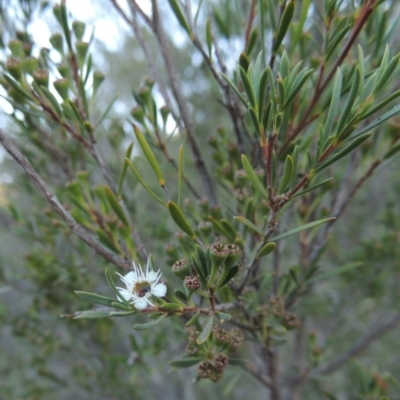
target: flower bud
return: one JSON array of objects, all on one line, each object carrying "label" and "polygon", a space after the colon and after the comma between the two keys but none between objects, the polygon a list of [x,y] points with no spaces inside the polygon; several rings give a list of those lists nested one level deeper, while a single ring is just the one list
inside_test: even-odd
[{"label": "flower bud", "polygon": [[170,113],[170,110],[168,106],[164,106],[160,108],[160,112],[162,117],[163,123],[165,126],[168,117]]},{"label": "flower bud", "polygon": [[63,38],[61,34],[60,33],[56,33],[52,35],[49,40],[54,49],[55,49],[61,54],[63,54]]},{"label": "flower bud", "polygon": [[214,358],[214,364],[217,368],[221,369],[227,366],[228,364],[228,358],[225,354],[221,353],[217,354],[216,354]]},{"label": "flower bud", "polygon": [[60,63],[62,64],[57,65],[57,69],[62,77],[65,78],[69,78],[71,73],[69,64],[65,63]]},{"label": "flower bud", "polygon": [[10,40],[8,46],[11,52],[13,57],[23,58],[25,55],[25,54],[23,50],[23,43],[19,40]]},{"label": "flower bud", "polygon": [[244,335],[242,331],[238,328],[233,328],[232,330],[231,328],[230,334],[229,343],[231,347],[237,348],[241,346],[243,342],[244,338]]},{"label": "flower bud", "polygon": [[235,171],[234,178],[235,183],[237,187],[242,188],[246,186],[248,182],[248,179],[246,174],[244,170],[242,169]]},{"label": "flower bud", "polygon": [[195,291],[200,288],[200,281],[198,277],[196,276],[186,276],[184,279],[184,285],[191,291]]},{"label": "flower bud", "polygon": [[208,221],[201,221],[198,225],[197,229],[203,237],[208,238],[212,231],[212,223]]},{"label": "flower bud", "polygon": [[202,378],[209,378],[212,373],[214,368],[213,367],[212,363],[208,361],[203,361],[199,363],[197,371],[198,375]]},{"label": "flower bud", "polygon": [[80,21],[74,21],[72,24],[72,28],[74,32],[75,36],[79,41],[82,40],[83,36],[85,32],[86,24]]},{"label": "flower bud", "polygon": [[210,246],[210,254],[211,260],[213,267],[217,269],[225,260],[228,256],[229,252],[227,248],[226,249],[224,244],[216,243],[215,243]]},{"label": "flower bud", "polygon": [[137,106],[131,109],[131,116],[138,122],[142,124],[144,124],[145,120],[145,115],[142,107],[141,106]]},{"label": "flower bud", "polygon": [[20,81],[20,80],[22,76],[22,68],[20,59],[15,57],[12,57],[7,60],[6,65],[6,69],[15,80]]},{"label": "flower bud", "polygon": [[96,70],[93,74],[93,92],[96,93],[101,84],[105,78],[105,75],[101,72]]},{"label": "flower bud", "polygon": [[238,260],[241,258],[242,252],[242,251],[238,245],[234,244],[228,244],[224,246],[226,247],[225,248],[228,253],[228,255],[226,259],[225,260],[225,267],[230,268],[235,265],[236,265]]},{"label": "flower bud", "polygon": [[48,87],[49,79],[49,74],[48,70],[42,69],[37,69],[33,74],[33,78],[36,83],[40,86],[43,86]]},{"label": "flower bud", "polygon": [[55,4],[53,8],[53,13],[59,23],[62,25],[62,15],[61,8],[62,6],[58,4]]},{"label": "flower bud", "polygon": [[214,368],[209,378],[212,382],[217,382],[222,379],[223,375],[223,370],[219,368]]},{"label": "flower bud", "polygon": [[214,135],[210,135],[207,139],[208,144],[212,147],[217,150],[218,148],[218,140],[216,136]]},{"label": "flower bud", "polygon": [[238,188],[234,191],[234,195],[240,204],[244,204],[247,199],[249,198],[249,194],[247,190],[244,188]]},{"label": "flower bud", "polygon": [[173,259],[177,259],[178,258],[178,254],[177,249],[175,245],[176,244],[171,243],[169,244],[167,244],[164,248],[165,252],[169,257]]},{"label": "flower bud", "polygon": [[54,87],[63,100],[67,100],[68,99],[68,95],[69,87],[70,83],[68,79],[65,78],[54,81],[54,84],[53,82]]},{"label": "flower bud", "polygon": [[172,267],[171,268],[171,272],[180,279],[183,280],[188,276],[190,275],[190,266],[187,260],[183,259],[174,263]]},{"label": "flower bud", "polygon": [[31,75],[38,69],[39,63],[37,59],[33,57],[25,57],[21,62],[22,67],[25,72]]},{"label": "flower bud", "polygon": [[83,64],[89,47],[89,43],[87,42],[81,41],[77,41],[75,46],[76,48],[78,59],[78,60],[81,65]]},{"label": "flower bud", "polygon": [[287,313],[286,313],[284,317],[283,324],[285,327],[285,328],[289,330],[297,328],[299,325],[300,327],[301,322],[298,316],[293,313],[289,312]]},{"label": "flower bud", "polygon": [[144,84],[151,89],[153,88],[155,82],[152,78],[148,77],[145,77],[144,80]]},{"label": "flower bud", "polygon": [[213,328],[213,335],[217,342],[221,343],[225,343],[229,342],[230,338],[228,331],[222,328],[217,327]]}]

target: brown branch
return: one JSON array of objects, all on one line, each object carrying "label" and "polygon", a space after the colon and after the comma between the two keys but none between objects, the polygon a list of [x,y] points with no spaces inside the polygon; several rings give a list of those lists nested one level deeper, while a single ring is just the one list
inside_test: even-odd
[{"label": "brown branch", "polygon": [[251,31],[252,26],[255,16],[255,8],[257,1],[258,0],[252,0],[251,6],[250,7],[250,11],[246,28],[245,35],[245,49],[247,49],[249,42]]},{"label": "brown branch", "polygon": [[301,120],[298,125],[290,135],[289,134],[281,147],[280,152],[282,154],[290,143],[294,140],[307,125],[312,122],[313,118],[309,118],[317,102],[333,77],[337,69],[342,63],[347,56],[350,50],[373,11],[377,1],[373,0],[366,3],[360,14],[350,37],[347,43],[344,47],[341,53],[330,72],[322,83],[322,79],[323,69],[321,68],[318,80],[318,84],[315,89],[314,94]]},{"label": "brown branch", "polygon": [[370,330],[359,339],[347,350],[338,356],[326,365],[318,368],[314,371],[311,372],[310,377],[325,375],[330,375],[338,369],[343,365],[350,359],[357,356],[362,352],[375,340],[376,340],[388,332],[396,327],[400,322],[400,311],[393,316],[390,320],[383,324],[379,324],[374,328]]},{"label": "brown branch", "polygon": [[52,192],[25,157],[11,142],[0,128],[0,141],[6,150],[16,161],[23,169],[29,179],[42,193],[53,210],[58,214],[71,230],[75,234],[95,251],[109,262],[119,267],[127,270],[131,270],[131,264],[126,260],[118,256],[113,254],[109,251],[89,234],[78,224],[67,210],[63,206],[58,199]]},{"label": "brown branch", "polygon": [[186,129],[188,140],[194,159],[195,165],[201,177],[206,192],[210,199],[211,204],[216,204],[216,198],[212,182],[196,140],[193,125],[188,106],[180,87],[176,71],[176,67],[173,61],[172,56],[167,39],[164,32],[159,14],[158,5],[157,0],[152,0],[153,12],[153,25],[155,35],[159,43],[160,49],[164,59],[166,69],[170,80],[171,88],[178,106]]}]

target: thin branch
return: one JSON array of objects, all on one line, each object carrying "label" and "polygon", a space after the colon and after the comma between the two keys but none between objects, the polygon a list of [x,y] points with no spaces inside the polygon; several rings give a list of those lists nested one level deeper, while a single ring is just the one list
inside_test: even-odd
[{"label": "thin branch", "polygon": [[196,140],[192,121],[187,103],[180,88],[175,65],[173,61],[168,41],[165,35],[162,25],[159,13],[157,0],[152,0],[153,12],[153,20],[154,32],[158,40],[163,57],[173,93],[179,108],[187,133],[188,140],[194,159],[195,165],[202,179],[206,192],[210,199],[211,204],[215,204],[217,203],[212,182]]},{"label": "thin branch", "polygon": [[326,365],[318,368],[315,371],[311,372],[310,377],[325,375],[330,375],[338,369],[343,365],[350,359],[357,356],[367,348],[373,341],[378,339],[385,334],[396,327],[400,322],[400,311],[393,316],[390,320],[383,324],[378,324],[358,340],[347,350],[338,356],[336,358]]},{"label": "thin branch", "polygon": [[67,210],[63,206],[58,199],[52,192],[25,157],[12,143],[0,128],[0,141],[6,150],[24,170],[29,179],[42,193],[53,210],[58,214],[71,230],[75,234],[98,254],[114,265],[127,270],[131,270],[131,264],[119,256],[113,254],[104,247],[89,234],[78,224]]},{"label": "thin branch", "polygon": [[269,388],[271,387],[271,381],[263,376],[263,372],[259,370],[256,366],[248,362],[241,368],[244,370],[259,381],[265,386]]}]

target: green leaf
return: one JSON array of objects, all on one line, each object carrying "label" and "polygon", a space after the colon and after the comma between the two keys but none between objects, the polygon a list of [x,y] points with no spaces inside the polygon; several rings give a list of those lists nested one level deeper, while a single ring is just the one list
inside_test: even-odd
[{"label": "green leaf", "polygon": [[262,247],[258,253],[256,258],[260,258],[265,256],[274,251],[276,247],[276,243],[272,242],[268,242]]},{"label": "green leaf", "polygon": [[69,51],[72,53],[73,51],[70,32],[68,25],[67,14],[66,6],[62,4],[60,5],[61,17],[61,22],[60,20],[64,33],[64,35],[66,39]]},{"label": "green leaf", "polygon": [[292,157],[289,155],[287,155],[285,162],[283,171],[279,186],[278,193],[283,193],[286,188],[291,180],[293,175],[294,169],[294,163]]},{"label": "green leaf", "polygon": [[124,181],[128,165],[128,164],[126,160],[127,158],[129,161],[132,153],[134,143],[132,142],[128,147],[125,154],[124,162],[123,166],[119,179],[118,183],[118,187],[117,192],[118,196],[121,194],[123,181]]},{"label": "green leaf", "polygon": [[240,65],[239,68],[239,72],[243,86],[247,95],[249,102],[253,108],[256,108],[256,105],[255,98],[253,90],[252,85],[246,72]]},{"label": "green leaf", "polygon": [[123,303],[127,305],[128,306],[130,306],[130,303],[121,295],[114,282],[108,269],[108,267],[105,272],[106,278],[108,283],[110,287],[116,295],[121,301]]},{"label": "green leaf", "polygon": [[199,345],[207,341],[211,333],[214,322],[214,315],[210,315],[202,332],[196,340]]},{"label": "green leaf", "polygon": [[172,218],[182,231],[189,235],[189,236],[193,239],[197,238],[194,232],[186,218],[181,210],[174,202],[170,201],[167,204],[168,209]]},{"label": "green leaf", "polygon": [[339,136],[350,114],[350,112],[354,104],[357,97],[360,81],[360,72],[359,68],[355,68],[355,77],[353,77],[353,81],[347,101],[345,107],[344,107],[339,120],[336,131]]},{"label": "green leaf", "polygon": [[243,153],[242,158],[242,164],[247,176],[254,188],[260,195],[266,199],[268,199],[268,195],[266,190],[258,178],[246,156]]},{"label": "green leaf", "polygon": [[361,262],[352,262],[344,265],[340,267],[335,267],[330,270],[323,273],[321,273],[313,277],[306,282],[310,283],[313,283],[319,281],[325,280],[334,276],[350,271],[363,265],[363,263]]},{"label": "green leaf", "polygon": [[321,138],[321,143],[324,144],[328,138],[332,133],[333,124],[336,117],[338,111],[341,92],[342,82],[342,73],[340,68],[337,68],[336,73],[335,79],[333,84],[333,88],[330,105],[326,121],[323,132]]},{"label": "green leaf", "polygon": [[188,22],[184,14],[178,1],[176,0],[168,0],[169,3],[172,9],[182,28],[188,33],[190,37],[192,37],[192,33]]},{"label": "green leaf", "polygon": [[99,119],[96,123],[95,125],[95,129],[100,125],[107,116],[112,108],[112,107],[119,96],[119,94],[116,94],[112,99],[108,105],[105,110],[102,114]]},{"label": "green leaf", "polygon": [[126,158],[125,160],[128,164],[140,182],[150,195],[157,201],[164,206],[166,206],[166,204],[156,195],[154,193],[146,184],[141,177],[129,159]]},{"label": "green leaf", "polygon": [[165,181],[160,167],[153,152],[152,151],[143,134],[140,130],[136,125],[133,125],[134,130],[136,137],[143,152],[158,179],[161,186],[165,186]]},{"label": "green leaf", "polygon": [[290,1],[286,6],[284,11],[276,34],[274,40],[273,49],[273,53],[276,53],[279,48],[279,47],[283,40],[289,27],[294,14],[295,8],[295,0],[290,0]]},{"label": "green leaf", "polygon": [[264,107],[266,98],[268,85],[267,86],[268,80],[268,73],[267,69],[270,67],[267,67],[263,72],[261,76],[259,84],[258,99],[258,121],[262,121],[264,111]]},{"label": "green leaf", "polygon": [[190,357],[190,358],[178,360],[174,360],[169,362],[170,366],[178,369],[187,368],[197,364],[203,360],[205,358],[203,357]]},{"label": "green leaf", "polygon": [[192,326],[197,320],[198,316],[200,315],[200,311],[197,311],[193,317],[184,325],[187,327]]},{"label": "green leaf", "polygon": [[123,317],[133,315],[138,313],[138,311],[134,309],[132,309],[128,311],[111,311],[109,314],[110,317]]},{"label": "green leaf", "polygon": [[64,117],[63,116],[62,110],[60,105],[56,98],[55,97],[46,87],[42,86],[40,88],[43,94],[49,102],[51,106],[54,110],[58,116],[60,118]]},{"label": "green leaf", "polygon": [[310,229],[325,223],[328,222],[332,221],[336,219],[337,218],[333,217],[331,218],[327,218],[316,221],[309,223],[306,224],[302,226],[289,231],[277,236],[270,239],[272,241],[277,241],[288,237],[298,233],[305,230]]},{"label": "green leaf", "polygon": [[151,321],[147,323],[141,324],[137,324],[133,326],[134,329],[139,330],[147,330],[152,328],[160,323],[168,314],[166,313],[162,313],[162,315],[157,319]]},{"label": "green leaf", "polygon": [[208,51],[208,56],[211,60],[212,54],[212,37],[211,22],[210,18],[207,18],[206,25],[206,40]]},{"label": "green leaf", "polygon": [[332,181],[333,178],[329,178],[327,179],[322,181],[299,192],[294,195],[293,198],[297,196],[300,196],[317,188],[320,187],[329,182]]},{"label": "green leaf", "polygon": [[105,186],[104,189],[105,194],[109,203],[111,207],[124,225],[128,227],[129,227],[129,223],[124,211],[123,210],[116,197],[112,190],[107,186]]},{"label": "green leaf", "polygon": [[397,105],[391,110],[379,117],[371,123],[365,127],[355,132],[352,136],[353,139],[361,135],[366,132],[368,132],[388,119],[400,112],[400,105]]},{"label": "green leaf", "polygon": [[234,92],[238,97],[246,108],[248,107],[248,105],[247,101],[244,96],[243,96],[235,85],[230,79],[228,76],[222,73],[219,74],[225,79],[226,83],[227,82]]},{"label": "green leaf", "polygon": [[106,318],[110,317],[110,311],[104,310],[87,310],[85,311],[77,312],[73,319],[91,319]]},{"label": "green leaf", "polygon": [[221,283],[219,282],[215,285],[218,289],[222,288],[225,285],[232,279],[236,276],[239,270],[239,268],[236,264],[236,266],[231,267],[226,275],[221,275]]},{"label": "green leaf", "polygon": [[246,218],[242,216],[234,216],[234,219],[238,220],[240,222],[245,225],[253,231],[261,235],[263,235],[263,233],[260,228],[259,228],[249,220]]},{"label": "green leaf", "polygon": [[258,119],[257,114],[254,108],[250,107],[248,109],[253,125],[255,132],[260,139],[261,136],[261,132],[260,125]]},{"label": "green leaf", "polygon": [[74,291],[75,294],[79,297],[83,299],[91,302],[95,304],[98,304],[112,307],[112,302],[113,304],[116,300],[113,298],[111,298],[92,293],[81,291]]},{"label": "green leaf", "polygon": [[182,193],[183,187],[182,183],[183,179],[183,166],[184,156],[183,149],[183,145],[181,145],[179,149],[179,154],[178,173],[178,207],[181,207],[182,197]]},{"label": "green leaf", "polygon": [[322,170],[328,166],[342,158],[353,150],[357,148],[363,142],[371,136],[371,133],[366,133],[353,139],[349,145],[340,151],[336,153],[335,153],[329,158],[321,164],[319,165],[315,168],[315,172],[318,172]]},{"label": "green leaf", "polygon": [[247,361],[245,359],[239,358],[229,357],[229,363],[230,365],[242,367],[246,365]]},{"label": "green leaf", "polygon": [[111,303],[111,306],[120,310],[130,312],[130,311],[134,311],[137,312],[137,310],[134,310],[132,306],[128,306],[119,302],[115,301]]},{"label": "green leaf", "polygon": [[27,98],[29,100],[33,100],[33,96],[19,84],[16,80],[9,76],[5,74],[2,74],[3,78],[7,81],[8,84],[20,94]]},{"label": "green leaf", "polygon": [[227,313],[221,312],[217,312],[217,316],[219,320],[220,323],[222,324],[229,321],[231,319],[231,315]]}]

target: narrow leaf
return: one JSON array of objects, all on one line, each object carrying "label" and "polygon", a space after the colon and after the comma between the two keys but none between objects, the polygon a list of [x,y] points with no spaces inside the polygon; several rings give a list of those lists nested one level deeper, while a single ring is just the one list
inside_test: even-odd
[{"label": "narrow leaf", "polygon": [[283,193],[286,188],[291,180],[293,175],[294,169],[294,163],[292,157],[289,155],[287,155],[285,162],[283,171],[279,186],[278,193]]},{"label": "narrow leaf", "polygon": [[256,105],[255,98],[253,90],[252,85],[246,72],[240,65],[239,68],[239,72],[243,86],[247,95],[249,102],[253,108],[256,108]]},{"label": "narrow leaf", "polygon": [[163,205],[166,206],[166,204],[156,195],[154,193],[146,184],[141,177],[131,162],[131,161],[126,158],[125,160],[128,164],[140,182],[143,186],[154,199]]},{"label": "narrow leaf", "polygon": [[319,165],[315,168],[315,172],[321,171],[322,170],[328,166],[342,158],[355,149],[363,142],[371,136],[371,133],[366,133],[362,135],[355,138],[349,145],[326,160],[326,161]]},{"label": "narrow leaf", "polygon": [[167,206],[171,216],[175,222],[180,228],[181,229],[192,238],[195,239],[196,237],[194,232],[181,210],[174,202],[170,201],[167,204]]},{"label": "narrow leaf", "polygon": [[272,242],[269,242],[262,247],[258,253],[256,258],[260,258],[265,256],[274,251],[276,247],[276,243]]},{"label": "narrow leaf", "polygon": [[153,152],[152,151],[143,134],[140,130],[136,125],[133,125],[135,134],[140,146],[141,147],[144,154],[156,175],[158,179],[161,186],[165,186],[165,181],[160,167]]},{"label": "narrow leaf", "polygon": [[245,225],[253,231],[261,235],[263,235],[263,233],[260,228],[259,228],[249,220],[246,218],[242,216],[234,216],[234,218]]},{"label": "narrow leaf", "polygon": [[206,22],[206,40],[208,51],[208,56],[211,60],[212,52],[212,38],[211,21],[209,17]]},{"label": "narrow leaf", "polygon": [[166,313],[162,313],[160,317],[147,323],[141,324],[137,324],[133,326],[134,329],[139,330],[147,330],[152,328],[160,323],[168,314]]},{"label": "narrow leaf", "polygon": [[183,166],[184,156],[183,149],[183,145],[181,145],[179,149],[179,153],[178,170],[178,207],[181,207],[182,197],[182,191],[183,187],[182,183],[183,179]]},{"label": "narrow leaf", "polygon": [[336,218],[332,217],[334,218],[329,218],[323,219],[309,223],[306,224],[302,226],[289,231],[275,237],[271,238],[271,241],[277,241],[288,237],[298,233],[305,230],[310,229],[325,223],[335,220]]},{"label": "narrow leaf", "polygon": [[79,297],[83,299],[91,302],[95,304],[106,305],[104,306],[109,306],[111,307],[113,302],[115,302],[115,299],[107,297],[92,293],[81,291],[74,291],[75,294]]},{"label": "narrow leaf", "polygon": [[190,357],[190,358],[178,360],[174,360],[169,362],[170,366],[178,369],[187,368],[197,364],[203,360],[205,358],[201,357]]},{"label": "narrow leaf", "polygon": [[250,163],[245,155],[243,153],[242,158],[242,164],[248,178],[256,191],[263,197],[267,199],[268,195],[266,190],[258,178]]},{"label": "narrow leaf", "polygon": [[127,158],[129,161],[132,153],[133,145],[134,143],[132,142],[128,147],[126,151],[125,156],[123,167],[120,175],[118,183],[118,187],[117,191],[118,195],[120,195],[122,190],[122,185],[125,178],[126,173],[128,165],[128,164],[126,160]]},{"label": "narrow leaf", "polygon": [[246,108],[247,108],[248,104],[246,99],[245,98],[228,76],[222,73],[221,74],[221,75],[229,85],[241,101]]},{"label": "narrow leaf", "polygon": [[110,315],[110,311],[102,310],[97,310],[99,311],[93,310],[86,310],[88,311],[83,311],[75,313],[76,315],[72,318],[75,319],[89,319],[108,318]]},{"label": "narrow leaf", "polygon": [[207,341],[211,333],[214,321],[214,315],[210,315],[208,318],[207,322],[203,330],[197,339],[198,340],[196,340],[199,345]]},{"label": "narrow leaf", "polygon": [[188,36],[192,36],[192,33],[188,22],[184,14],[178,1],[176,0],[168,0],[169,3],[175,15],[183,29],[190,35]]},{"label": "narrow leaf", "polygon": [[124,211],[123,210],[116,197],[112,190],[107,186],[105,186],[104,189],[105,194],[109,203],[111,207],[124,225],[128,227],[129,227],[129,223]]},{"label": "narrow leaf", "polygon": [[340,68],[336,69],[336,74],[334,82],[330,105],[326,121],[322,135],[321,141],[322,145],[332,133],[333,124],[336,117],[338,111],[341,91],[342,83],[342,73]]},{"label": "narrow leaf", "polygon": [[289,27],[294,14],[295,8],[295,0],[290,0],[290,1],[285,8],[276,34],[275,38],[274,38],[273,53],[276,53],[279,48],[279,47],[283,40]]}]

